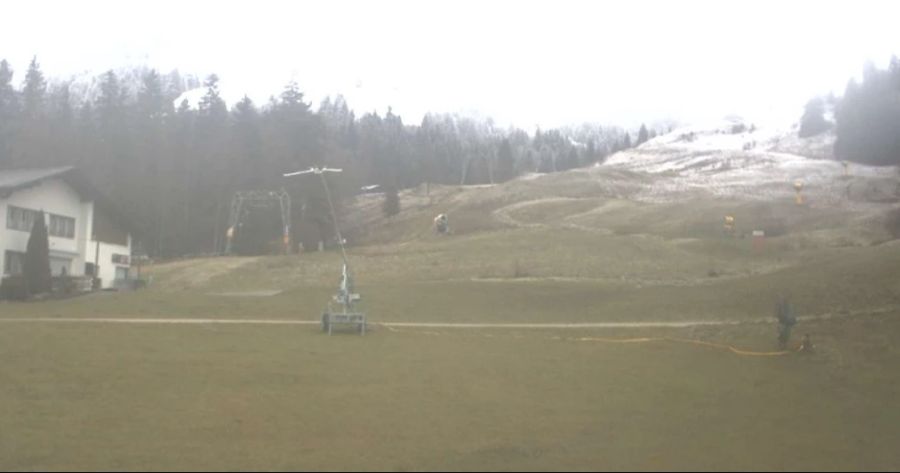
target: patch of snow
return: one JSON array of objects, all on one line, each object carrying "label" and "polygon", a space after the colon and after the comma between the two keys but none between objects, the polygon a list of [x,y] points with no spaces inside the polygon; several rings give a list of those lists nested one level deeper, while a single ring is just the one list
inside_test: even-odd
[{"label": "patch of snow", "polygon": [[[841,163],[832,159],[822,159],[833,146],[833,133],[827,133],[806,139],[797,138],[796,130],[780,128],[757,128],[752,132],[732,133],[729,121],[699,126],[683,127],[650,141],[639,147],[614,154],[601,167],[614,167],[654,175],[654,183],[640,192],[637,199],[647,201],[669,201],[694,195],[746,198],[752,200],[766,200],[774,198],[791,198],[795,192],[792,184],[797,180],[804,182],[804,194],[816,194],[820,204],[840,199],[847,182],[842,181],[843,167]],[[854,177],[880,179],[897,177],[898,167],[877,167],[853,164],[849,167]]]},{"label": "patch of snow", "polygon": [[207,89],[202,87],[185,91],[174,100],[173,104],[176,110],[180,107],[183,102],[186,101],[190,109],[197,110],[203,97],[206,93]]},{"label": "patch of snow", "polygon": [[[219,95],[225,103],[228,108],[230,109],[242,100],[246,94],[239,87],[225,79],[220,79],[218,83]],[[202,99],[207,94],[207,87],[201,85],[187,90],[173,100],[173,105],[177,111],[183,101],[187,100],[188,104],[191,109],[197,110]],[[255,103],[259,107],[265,107],[266,104]]]},{"label": "patch of snow", "polygon": [[519,180],[527,181],[534,180],[541,178],[541,177],[547,175],[543,173],[539,173],[533,172],[531,173],[527,173],[522,175],[517,178]]}]

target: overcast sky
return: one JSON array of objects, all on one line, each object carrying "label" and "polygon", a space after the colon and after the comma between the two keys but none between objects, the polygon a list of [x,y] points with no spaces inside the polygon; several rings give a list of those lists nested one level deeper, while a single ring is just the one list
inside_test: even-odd
[{"label": "overcast sky", "polygon": [[143,65],[201,75],[216,72],[222,79],[223,94],[232,102],[246,93],[259,104],[280,91],[289,80],[295,80],[316,105],[325,95],[343,93],[357,113],[391,106],[409,122],[418,122],[425,112],[475,111],[495,118],[501,124],[548,127],[585,121],[626,124],[667,118],[694,121],[736,113],[751,117],[795,115],[808,97],[833,90],[840,93],[851,76],[858,75],[867,59],[884,66],[892,53],[900,54],[900,2],[710,1],[558,1],[531,2],[443,1],[324,1],[320,2],[218,1],[110,1],[88,0],[49,2],[33,1],[4,2],[0,44],[0,57],[11,61],[19,84],[32,54],[36,54],[45,73],[58,78],[87,70],[97,72],[128,65]]}]

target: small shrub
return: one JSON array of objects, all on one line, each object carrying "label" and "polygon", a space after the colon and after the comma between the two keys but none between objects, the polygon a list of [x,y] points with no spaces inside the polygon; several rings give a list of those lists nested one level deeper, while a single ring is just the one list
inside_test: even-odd
[{"label": "small shrub", "polygon": [[21,275],[5,277],[0,284],[0,299],[23,301],[28,299],[30,295],[26,278]]},{"label": "small shrub", "polygon": [[87,292],[90,288],[90,283],[89,278],[82,276],[56,276],[52,278],[52,292],[57,296],[67,296],[76,295],[83,292]]},{"label": "small shrub", "polygon": [[64,276],[54,276],[51,280],[52,293],[57,294],[63,294],[67,295],[75,292],[75,283],[72,277]]}]

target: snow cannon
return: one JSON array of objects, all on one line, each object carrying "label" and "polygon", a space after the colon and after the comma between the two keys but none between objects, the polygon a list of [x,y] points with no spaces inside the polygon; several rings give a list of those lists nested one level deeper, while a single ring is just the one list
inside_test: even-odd
[{"label": "snow cannon", "polygon": [[227,228],[226,233],[226,249],[224,253],[229,254],[231,250],[233,244],[235,232],[235,227],[232,225]]},{"label": "snow cannon", "polygon": [[433,223],[434,229],[436,233],[440,234],[445,235],[449,233],[449,220],[447,214],[440,214],[434,218]]},{"label": "snow cannon", "polygon": [[360,312],[354,311],[354,304],[362,299],[360,294],[354,292],[353,284],[347,264],[343,264],[341,280],[338,288],[338,292],[332,298],[334,302],[342,306],[341,311],[334,311],[329,303],[327,309],[322,315],[322,330],[331,335],[334,325],[341,324],[355,326],[361,335],[365,335],[367,322],[365,314]]},{"label": "snow cannon", "polygon": [[734,236],[735,232],[735,218],[729,214],[724,217],[724,223],[723,227],[726,234],[730,236]]}]

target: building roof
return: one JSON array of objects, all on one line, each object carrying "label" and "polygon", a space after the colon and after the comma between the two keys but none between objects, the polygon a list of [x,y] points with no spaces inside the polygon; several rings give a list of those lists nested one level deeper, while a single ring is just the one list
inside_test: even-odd
[{"label": "building roof", "polygon": [[61,176],[73,170],[73,166],[64,166],[64,167],[33,169],[0,170],[0,196],[6,196],[17,190],[33,186],[48,178],[52,178]]},{"label": "building roof", "polygon": [[0,170],[0,198],[5,198],[17,191],[38,185],[48,179],[61,179],[72,187],[81,197],[85,201],[94,201],[96,208],[107,214],[132,234],[136,233],[138,228],[131,219],[126,216],[110,199],[105,196],[94,186],[73,166],[61,166],[63,167],[27,169]]}]

